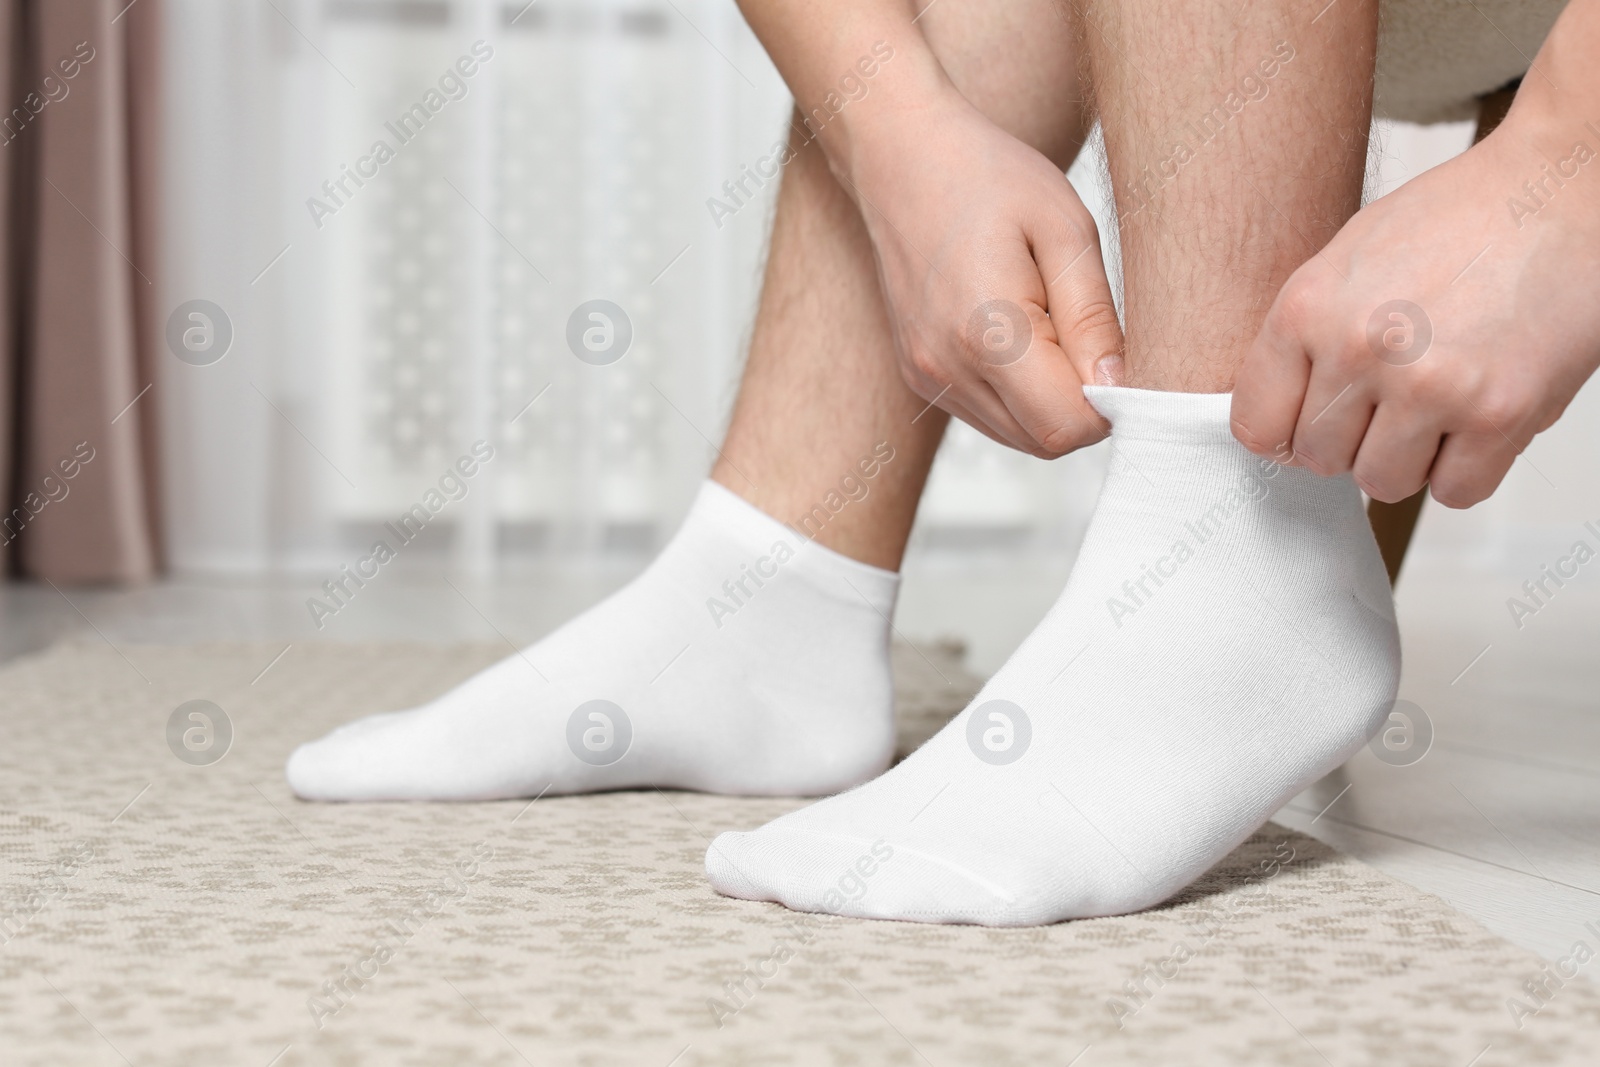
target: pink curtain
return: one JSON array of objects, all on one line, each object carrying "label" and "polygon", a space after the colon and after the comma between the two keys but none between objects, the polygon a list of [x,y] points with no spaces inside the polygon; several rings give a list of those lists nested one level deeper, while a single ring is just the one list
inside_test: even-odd
[{"label": "pink curtain", "polygon": [[0,483],[6,512],[0,520],[0,560],[8,574],[75,583],[139,581],[156,573],[160,558],[156,367],[163,341],[158,289],[159,7],[159,0],[0,0],[0,197],[5,255],[0,271]]}]

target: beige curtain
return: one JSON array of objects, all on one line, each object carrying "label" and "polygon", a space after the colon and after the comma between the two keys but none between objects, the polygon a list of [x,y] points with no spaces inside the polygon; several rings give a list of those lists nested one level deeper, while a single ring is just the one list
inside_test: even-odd
[{"label": "beige curtain", "polygon": [[6,511],[0,522],[0,558],[6,573],[66,583],[139,581],[155,574],[161,557],[157,473],[158,386],[153,386],[164,326],[158,300],[158,206],[159,0],[17,0],[0,0],[0,195],[5,257],[0,269],[0,482]]}]

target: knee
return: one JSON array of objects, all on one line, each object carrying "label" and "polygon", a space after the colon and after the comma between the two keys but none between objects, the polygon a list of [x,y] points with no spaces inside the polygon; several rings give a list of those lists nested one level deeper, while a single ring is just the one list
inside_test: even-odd
[{"label": "knee", "polygon": [[1056,0],[1014,0],[1005,4],[945,2],[930,6],[919,23],[934,53],[958,90],[992,122],[1037,150],[1063,170],[1070,166],[1093,125],[1080,36]]}]

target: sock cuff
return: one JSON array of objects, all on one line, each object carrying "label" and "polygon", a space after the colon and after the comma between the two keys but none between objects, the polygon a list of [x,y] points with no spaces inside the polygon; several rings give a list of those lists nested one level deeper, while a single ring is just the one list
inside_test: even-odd
[{"label": "sock cuff", "polygon": [[798,547],[797,539],[791,529],[720,483],[708,478],[702,484],[691,507],[685,526],[692,522],[704,523],[740,543],[765,550],[778,541],[788,544],[792,550]]},{"label": "sock cuff", "polygon": [[705,522],[754,550],[765,550],[781,540],[795,553],[794,560],[784,568],[795,571],[823,591],[847,602],[865,601],[886,617],[892,615],[900,581],[900,574],[849,557],[804,536],[714,480],[706,479],[691,508],[690,518]]},{"label": "sock cuff", "polygon": [[[887,620],[892,618],[900,582],[900,574],[852,558],[811,540],[803,539],[796,561],[808,573],[813,574],[840,599],[858,603],[864,600]],[[840,582],[848,583],[841,588]]]},{"label": "sock cuff", "polygon": [[1084,395],[1099,413],[1112,424],[1114,439],[1201,443],[1234,442],[1230,422],[1232,393],[1193,393],[1158,391],[1115,386],[1092,385],[1084,387]]}]

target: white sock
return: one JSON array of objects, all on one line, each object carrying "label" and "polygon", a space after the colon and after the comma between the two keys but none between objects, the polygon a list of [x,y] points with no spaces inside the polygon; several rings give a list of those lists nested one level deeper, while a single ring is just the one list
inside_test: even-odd
[{"label": "white sock", "polygon": [[1111,469],[1069,583],[1051,612],[961,715],[902,764],[875,781],[773,821],[756,832],[719,835],[706,856],[710,882],[727,895],[855,916],[1010,926],[1127,913],[1160,903],[1206,872],[1291,798],[1357,751],[1387,717],[1398,682],[1399,650],[1388,581],[1356,488],[1348,477],[1326,478],[1259,460],[1234,441],[1229,430],[1230,397],[1095,387],[1084,392],[1113,425]]},{"label": "white sock", "polygon": [[296,750],[287,763],[286,776],[297,795],[316,800],[495,799],[649,786],[756,795],[820,795],[866,781],[887,766],[895,743],[887,640],[899,575],[846,558],[801,536],[716,483],[707,481],[679,532],[638,579],[545,638],[419,708],[360,719]]}]

